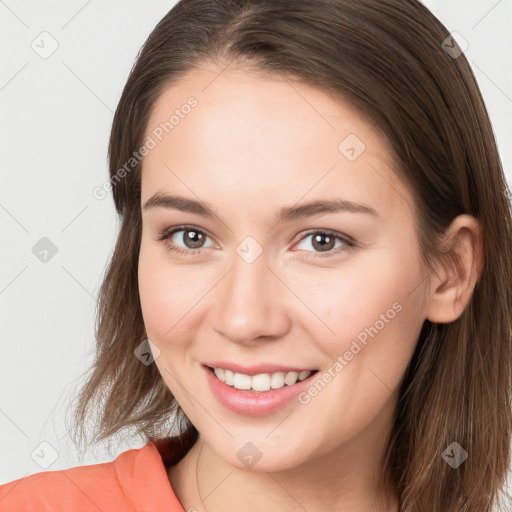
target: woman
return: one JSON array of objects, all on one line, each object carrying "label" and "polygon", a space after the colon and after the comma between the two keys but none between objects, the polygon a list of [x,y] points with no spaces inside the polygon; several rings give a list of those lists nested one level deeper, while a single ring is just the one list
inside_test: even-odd
[{"label": "woman", "polygon": [[125,87],[114,118],[109,151],[111,188],[122,223],[115,251],[101,290],[96,363],[76,405],[77,440],[85,440],[85,422],[93,405],[101,411],[94,439],[99,442],[133,426],[148,442],[143,448],[124,452],[113,462],[32,475],[0,487],[0,510],[306,510],[483,512],[495,507],[509,468],[512,425],[511,394],[512,224],[506,184],[488,116],[470,67],[446,29],[420,2],[410,0],[234,1],[182,0],[161,20],[145,43]]}]

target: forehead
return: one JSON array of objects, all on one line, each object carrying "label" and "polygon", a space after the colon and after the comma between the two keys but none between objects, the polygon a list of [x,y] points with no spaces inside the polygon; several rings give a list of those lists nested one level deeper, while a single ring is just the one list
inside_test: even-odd
[{"label": "forehead", "polygon": [[[412,200],[394,172],[392,154],[386,141],[373,124],[349,105],[314,87],[293,81],[283,76],[228,69],[195,69],[164,90],[153,107],[146,130],[146,136],[155,139],[156,145],[143,159],[142,200],[157,192],[191,191],[196,195],[210,196],[213,190],[223,197],[241,198],[265,194],[268,200],[277,200],[281,203],[296,202],[307,194],[310,200],[316,195],[349,195],[376,201],[384,209],[393,208],[399,202]],[[185,107],[195,102],[194,108]]]}]

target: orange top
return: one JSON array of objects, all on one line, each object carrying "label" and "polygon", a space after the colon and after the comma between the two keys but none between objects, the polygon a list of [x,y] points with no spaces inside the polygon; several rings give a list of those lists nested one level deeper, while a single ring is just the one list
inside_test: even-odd
[{"label": "orange top", "polygon": [[0,512],[12,512],[34,511],[41,512],[129,512],[185,512],[171,487],[164,462],[172,459],[178,447],[173,438],[151,440],[141,448],[127,450],[111,462],[73,467],[69,469],[41,472],[27,476],[0,486]]}]

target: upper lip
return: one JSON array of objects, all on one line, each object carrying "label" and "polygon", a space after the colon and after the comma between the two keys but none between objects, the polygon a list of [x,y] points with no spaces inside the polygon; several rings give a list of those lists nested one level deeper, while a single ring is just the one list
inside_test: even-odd
[{"label": "upper lip", "polygon": [[251,376],[267,373],[284,372],[284,373],[291,372],[316,371],[310,367],[306,368],[295,366],[279,365],[275,364],[263,363],[246,366],[232,362],[216,361],[209,361],[202,364],[211,368],[220,368],[233,371],[235,373],[239,373]]}]

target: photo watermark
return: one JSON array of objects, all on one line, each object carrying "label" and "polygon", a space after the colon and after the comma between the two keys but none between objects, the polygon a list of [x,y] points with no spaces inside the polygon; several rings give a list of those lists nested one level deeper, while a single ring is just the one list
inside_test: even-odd
[{"label": "photo watermark", "polygon": [[333,378],[346,367],[353,358],[367,346],[368,337],[373,339],[403,308],[401,303],[395,302],[385,313],[381,314],[372,326],[366,328],[362,331],[352,340],[350,348],[341,355],[336,358],[329,368],[320,374],[316,375],[308,389],[300,393],[297,398],[302,405],[306,405],[310,403],[312,398],[318,395]]},{"label": "photo watermark", "polygon": [[108,193],[138,165],[144,157],[162,141],[164,136],[170,133],[198,104],[197,99],[193,96],[188,98],[186,103],[182,104],[180,108],[176,108],[173,115],[171,115],[167,121],[161,123],[151,131],[151,135],[148,135],[143,145],[136,151],[134,151],[128,160],[116,172],[110,179],[104,182],[101,186],[97,186],[92,190],[92,194],[95,199],[100,200],[104,199]]}]

